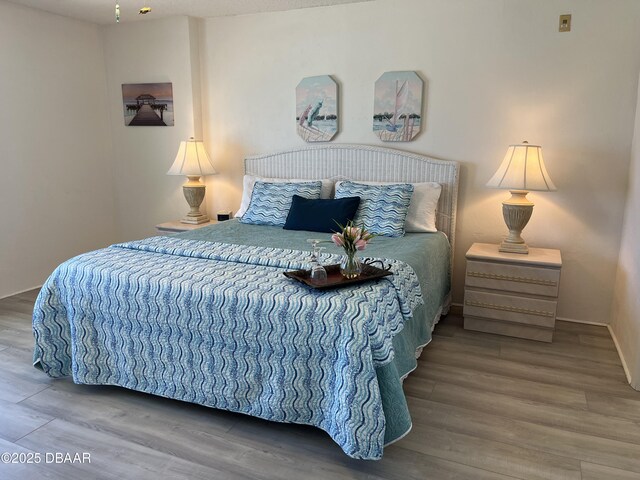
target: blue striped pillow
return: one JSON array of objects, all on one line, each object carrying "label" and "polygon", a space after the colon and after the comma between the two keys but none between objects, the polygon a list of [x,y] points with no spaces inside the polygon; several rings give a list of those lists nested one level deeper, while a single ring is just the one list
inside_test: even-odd
[{"label": "blue striped pillow", "polygon": [[372,185],[368,185],[345,181],[338,184],[334,198],[360,197],[361,201],[354,220],[355,225],[361,225],[370,232],[375,234],[393,237],[399,237],[404,235],[405,231],[404,225],[414,188],[412,184]]},{"label": "blue striped pillow", "polygon": [[293,195],[297,195],[309,199],[319,199],[321,190],[322,182],[320,181],[293,183],[270,183],[257,181],[254,186],[249,206],[247,210],[240,220],[241,223],[260,225],[284,226],[292,203]]}]

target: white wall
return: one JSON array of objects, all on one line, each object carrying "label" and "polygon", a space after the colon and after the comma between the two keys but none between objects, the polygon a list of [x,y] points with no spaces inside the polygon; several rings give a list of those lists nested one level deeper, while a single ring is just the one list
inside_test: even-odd
[{"label": "white wall", "polygon": [[[194,122],[194,112],[200,110],[198,45],[196,39],[196,21],[183,16],[142,22],[114,24],[103,28],[108,86],[110,123],[114,147],[115,193],[118,237],[126,241],[155,234],[154,225],[183,217],[189,208],[183,196],[181,186],[187,179],[183,177],[170,177],[165,174],[175,158],[180,142],[201,131],[201,127]],[[150,83],[170,81],[173,85],[175,126],[159,127],[139,127],[125,126],[123,117],[121,84],[126,83]]]},{"label": "white wall", "polygon": [[[549,173],[558,187],[558,192],[529,194],[536,206],[532,220],[523,235],[531,246],[561,248],[563,256],[559,316],[594,322],[608,322],[620,240],[640,62],[640,3],[633,0],[610,2],[590,0],[394,0],[205,20],[201,39],[204,137],[221,175],[209,178],[208,210],[234,209],[239,205],[243,156],[303,145],[294,128],[295,87],[302,77],[331,73],[341,86],[341,130],[335,142],[381,144],[371,130],[374,81],[386,70],[417,70],[425,81],[425,128],[415,142],[387,145],[463,162],[455,271],[454,300],[461,303],[465,252],[474,241],[498,242],[506,231],[501,214],[501,202],[509,193],[483,187],[497,168],[509,144],[526,140],[543,145]],[[573,13],[573,32],[558,33],[558,15]]]},{"label": "white wall", "polygon": [[[331,74],[341,83],[341,131],[335,142],[381,144],[371,130],[373,83],[382,72],[393,70],[417,70],[425,81],[425,128],[415,142],[388,145],[463,163],[455,271],[455,300],[461,302],[465,251],[473,241],[497,242],[505,232],[499,204],[508,194],[483,187],[498,165],[508,144],[526,139],[543,144],[548,168],[559,192],[529,194],[537,206],[524,236],[532,246],[562,248],[564,261],[559,316],[605,323],[609,317],[620,241],[640,63],[640,2],[583,0],[393,0],[197,21],[183,17],[98,27],[0,2],[0,86],[7,95],[0,116],[0,196],[0,226],[11,235],[0,235],[0,296],[40,284],[55,265],[76,253],[121,240],[151,235],[155,223],[182,217],[187,208],[180,189],[184,179],[165,175],[181,140],[202,133],[220,175],[208,178],[207,210],[234,209],[239,205],[243,156],[302,145],[293,125],[295,85],[306,75]],[[124,127],[121,106],[121,83],[172,81],[177,119],[174,127]],[[573,32],[557,33],[557,16],[569,12],[573,14]]]},{"label": "white wall", "polygon": [[617,274],[612,312],[612,329],[628,371],[632,386],[640,391],[640,248],[638,244],[640,237],[640,92],[639,89],[637,105],[634,136],[629,177],[629,185]]},{"label": "white wall", "polygon": [[106,112],[106,88],[103,51],[98,27],[5,2],[0,0],[0,90],[2,99],[0,113],[0,298],[40,285],[59,263],[77,254],[109,244],[114,238],[114,215],[109,127]]}]

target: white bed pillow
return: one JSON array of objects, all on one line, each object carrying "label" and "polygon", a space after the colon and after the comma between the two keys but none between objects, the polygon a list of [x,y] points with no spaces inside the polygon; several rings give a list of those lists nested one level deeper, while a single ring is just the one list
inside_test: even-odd
[{"label": "white bed pillow", "polygon": [[[437,207],[442,188],[441,184],[434,182],[424,182],[420,183],[412,183],[414,189],[405,222],[405,232],[436,232],[436,215]],[[388,185],[402,183],[404,182],[379,182],[353,181],[353,183],[358,183],[368,185]],[[337,189],[341,182],[337,182],[335,188]]]},{"label": "white bed pillow", "polygon": [[[298,183],[315,181],[312,179],[291,179],[277,178],[263,177],[248,175],[244,175],[243,180],[243,190],[241,204],[235,215],[236,218],[242,217],[249,207],[254,186],[257,180],[258,181],[269,183]],[[330,179],[322,179],[321,195],[320,199],[331,199],[334,186],[334,181]]]}]

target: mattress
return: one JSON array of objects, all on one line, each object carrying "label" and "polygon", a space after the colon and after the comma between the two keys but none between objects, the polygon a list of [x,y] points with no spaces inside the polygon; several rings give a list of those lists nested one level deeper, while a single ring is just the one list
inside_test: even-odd
[{"label": "mattress", "polygon": [[[274,421],[305,423],[324,429],[352,458],[380,459],[384,444],[395,440],[410,430],[411,422],[400,380],[416,366],[416,352],[429,341],[432,327],[448,296],[449,245],[443,234],[410,234],[400,239],[376,238],[366,252],[368,256],[383,258],[392,265],[394,276],[358,287],[320,293],[286,279],[280,272],[308,265],[308,238],[322,238],[322,234],[286,231],[276,227],[254,226],[231,221],[181,234],[125,243],[76,257],[59,266],[44,285],[34,307],[35,363],[52,377],[71,375],[76,383],[117,385],[145,392],[249,414]],[[334,263],[340,257],[337,249],[324,257]]]}]

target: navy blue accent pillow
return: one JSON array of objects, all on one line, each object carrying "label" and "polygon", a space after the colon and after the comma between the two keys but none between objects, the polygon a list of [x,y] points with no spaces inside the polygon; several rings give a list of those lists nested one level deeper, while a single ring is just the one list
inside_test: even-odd
[{"label": "navy blue accent pillow", "polygon": [[292,203],[285,224],[283,228],[289,230],[300,230],[331,233],[338,231],[339,229],[337,222],[344,226],[349,221],[353,220],[360,204],[360,197],[347,197],[339,199],[308,199],[297,195],[293,195]]}]

